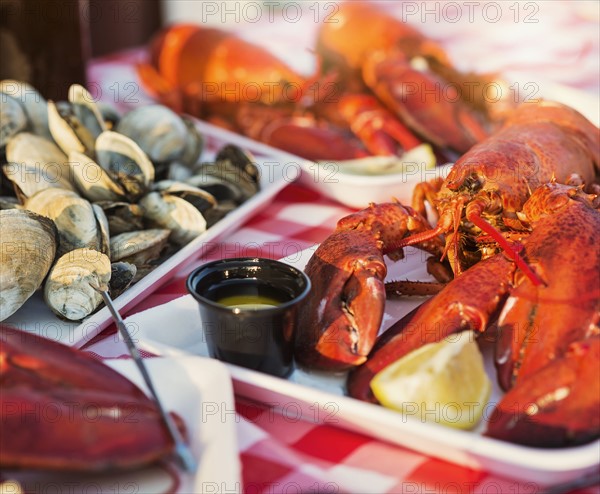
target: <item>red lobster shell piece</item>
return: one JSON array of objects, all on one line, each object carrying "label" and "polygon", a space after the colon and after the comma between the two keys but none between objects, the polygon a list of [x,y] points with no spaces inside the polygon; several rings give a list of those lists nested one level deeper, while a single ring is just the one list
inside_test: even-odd
[{"label": "red lobster shell piece", "polygon": [[449,283],[439,294],[393,325],[380,336],[364,364],[352,370],[348,377],[347,390],[350,396],[373,403],[377,402],[369,386],[372,379],[377,373],[395,361],[427,343],[434,343],[453,333],[469,329],[483,332],[496,317],[502,304],[508,294],[515,265],[500,254],[475,265]]},{"label": "red lobster shell piece", "polygon": [[[295,357],[301,365],[311,368],[341,370],[363,363],[374,342],[382,320],[386,296],[384,282],[387,271],[384,258],[385,253],[396,259],[402,258],[402,251],[396,249],[396,245],[405,235],[430,228],[428,222],[410,208],[397,203],[371,204],[368,208],[343,218],[339,221],[335,231],[317,249],[307,264],[305,271],[311,280],[313,288],[304,305],[295,339]],[[423,244],[421,248],[437,255],[441,252],[442,243],[439,238]]]},{"label": "red lobster shell piece", "polygon": [[[2,443],[0,450],[0,465],[3,469],[14,468],[92,471],[137,468],[167,457],[173,452],[174,445],[155,405],[145,394],[120,374],[85,353],[33,334],[2,325],[0,329],[0,397],[1,405],[0,432]],[[183,422],[175,415],[179,429],[184,430]]]},{"label": "red lobster shell piece", "polygon": [[[495,78],[460,73],[453,68],[441,47],[411,27],[368,2],[351,2],[342,3],[330,21],[321,25],[316,50],[319,71],[305,78],[264,48],[237,37],[234,33],[190,24],[177,24],[162,31],[151,43],[149,62],[138,65],[138,74],[146,89],[163,103],[274,146],[313,160],[358,158],[368,154],[399,155],[424,139],[441,148],[463,152],[486,136],[491,125],[489,105],[473,96],[474,89],[483,96],[482,86],[496,82]],[[494,108],[505,107],[504,102],[495,102]]]},{"label": "red lobster shell piece", "polygon": [[528,278],[517,277],[514,288],[498,321],[500,336],[498,340],[496,361],[500,385],[505,389],[509,389],[523,378],[536,372],[554,359],[562,356],[572,343],[600,333],[598,323],[600,316],[600,213],[592,207],[592,198],[579,189],[554,183],[550,183],[538,188],[524,207],[524,212],[534,229],[526,241],[524,254],[527,262],[544,282],[544,286],[534,287]]},{"label": "red lobster shell piece", "polygon": [[573,446],[586,443],[600,437],[600,373],[598,369],[600,358],[600,336],[595,336],[585,340],[572,343],[562,356],[553,360],[534,374],[524,378],[502,398],[490,417],[486,433],[487,436],[520,444],[536,447],[560,447]]},{"label": "red lobster shell piece", "polygon": [[182,97],[180,105],[186,104],[185,98],[189,98],[199,103],[207,104],[228,102],[237,104],[249,100],[270,104],[280,101],[293,101],[293,96],[298,94],[297,88],[303,87],[305,81],[301,76],[267,50],[235,36],[232,32],[190,24],[178,24],[164,30],[152,40],[150,48],[150,61],[152,65],[142,67],[143,74],[149,78],[155,77],[160,84],[151,83],[147,85],[156,90],[164,89],[163,98],[169,91]]}]

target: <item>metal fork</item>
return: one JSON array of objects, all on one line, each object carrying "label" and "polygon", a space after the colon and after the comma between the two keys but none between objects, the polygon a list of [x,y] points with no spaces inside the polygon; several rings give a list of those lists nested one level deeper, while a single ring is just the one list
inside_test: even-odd
[{"label": "metal fork", "polygon": [[157,394],[143,359],[133,341],[121,316],[115,306],[108,292],[108,287],[105,285],[100,286],[90,283],[90,286],[100,294],[109,310],[116,325],[126,344],[130,354],[137,366],[143,378],[146,385],[149,390],[169,433],[175,444],[175,452],[183,469],[188,472],[192,473],[196,471],[197,467],[197,463],[190,448],[184,440],[172,417],[166,412]]}]

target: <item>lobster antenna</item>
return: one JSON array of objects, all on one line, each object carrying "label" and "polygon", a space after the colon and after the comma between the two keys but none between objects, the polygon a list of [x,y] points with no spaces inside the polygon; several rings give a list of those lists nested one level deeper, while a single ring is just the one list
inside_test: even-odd
[{"label": "lobster antenna", "polygon": [[518,252],[514,245],[509,242],[500,232],[478,214],[467,212],[467,218],[476,226],[486,233],[497,242],[502,249],[507,255],[521,270],[530,280],[535,286],[546,285],[543,281],[532,269]]}]

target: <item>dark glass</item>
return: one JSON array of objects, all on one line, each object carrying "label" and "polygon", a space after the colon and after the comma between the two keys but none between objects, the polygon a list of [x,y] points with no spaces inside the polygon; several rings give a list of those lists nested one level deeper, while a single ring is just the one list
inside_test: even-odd
[{"label": "dark glass", "polygon": [[[287,376],[293,370],[293,336],[297,322],[297,312],[299,304],[310,291],[310,281],[302,271],[279,261],[257,258],[236,258],[214,261],[201,266],[191,273],[187,281],[188,290],[198,302],[202,321],[202,329],[211,356],[220,360],[281,377]],[[258,301],[261,307],[230,305],[222,305],[219,301],[233,296],[240,297],[246,302]]]},{"label": "dark glass", "polygon": [[89,22],[91,39],[92,57],[96,57],[114,53],[124,49],[146,45],[154,34],[160,29],[162,24],[161,11],[161,1],[155,0],[88,0],[90,9]]},{"label": "dark glass", "polygon": [[74,83],[86,85],[86,63],[89,53],[89,34],[88,23],[89,17],[88,0],[1,0],[0,5],[0,79],[13,79],[25,81],[31,84],[46,98],[56,100],[63,100],[67,98],[69,86]]},{"label": "dark glass", "polygon": [[90,58],[117,52],[122,49],[145,45],[151,37],[161,26],[160,1],[150,0],[0,0],[0,79],[14,79],[29,82],[46,98],[56,100],[66,99],[69,86],[74,83],[86,85],[86,66]]}]

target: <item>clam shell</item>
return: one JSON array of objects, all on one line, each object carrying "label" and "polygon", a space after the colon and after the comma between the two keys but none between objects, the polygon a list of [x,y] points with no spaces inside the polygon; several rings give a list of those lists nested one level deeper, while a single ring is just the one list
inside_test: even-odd
[{"label": "clam shell", "polygon": [[161,250],[165,245],[170,233],[168,230],[160,229],[150,229],[133,232],[127,232],[114,236],[110,240],[111,257],[112,261],[127,260],[137,265],[132,259],[137,257],[143,260],[143,263],[159,258],[149,253],[158,246]]},{"label": "clam shell", "polygon": [[21,209],[22,207],[19,203],[17,199],[17,198],[10,196],[0,196],[0,210],[13,209]]},{"label": "clam shell", "polygon": [[135,265],[127,262],[116,262],[111,264],[111,277],[109,287],[111,296],[115,298],[125,291],[132,283],[137,273],[137,269]]},{"label": "clam shell", "polygon": [[1,92],[19,101],[27,116],[28,126],[32,133],[52,141],[52,136],[49,129],[47,102],[43,96],[32,86],[26,82],[7,79],[0,81],[0,92]]},{"label": "clam shell", "polygon": [[184,164],[177,161],[169,163],[165,178],[166,180],[179,181],[185,181],[190,178],[193,174],[192,170]]},{"label": "clam shell", "polygon": [[163,105],[148,105],[132,110],[122,117],[117,126],[116,131],[130,138],[137,143],[154,163],[171,162],[181,156],[188,139],[188,128],[182,119],[173,111]]},{"label": "clam shell", "polygon": [[70,86],[68,93],[68,100],[72,105],[74,113],[77,118],[90,133],[94,141],[103,131],[107,130],[100,110],[96,104],[92,95],[82,86],[78,84],[74,84]]},{"label": "clam shell", "polygon": [[67,157],[55,143],[42,137],[23,131],[10,140],[6,148],[6,155],[8,163],[3,166],[5,174],[19,190],[20,194],[24,197],[28,197],[41,190],[49,188],[58,188],[74,190],[70,176],[70,169],[67,163]]},{"label": "clam shell", "polygon": [[100,252],[110,256],[110,232],[108,219],[101,206],[96,204],[92,204],[92,208],[95,216],[98,230],[98,243]]},{"label": "clam shell", "polygon": [[60,257],[50,271],[48,278],[44,286],[44,297],[51,310],[61,317],[70,320],[79,321],[91,314],[98,308],[102,301],[101,295],[92,288],[91,283],[97,286],[108,285],[111,277],[111,264],[108,256],[92,249],[77,249],[67,253]]},{"label": "clam shell", "polygon": [[211,209],[205,213],[205,218],[207,223],[207,227],[209,228],[237,207],[236,203],[224,201],[226,202],[219,202],[216,208]]},{"label": "clam shell", "polygon": [[39,288],[52,265],[55,257],[58,240],[56,229],[52,221],[27,210],[11,209],[9,210],[0,210],[0,321],[7,318],[19,309],[32,294]]},{"label": "clam shell", "polygon": [[114,130],[122,117],[121,113],[113,106],[107,103],[99,102],[97,106],[101,114],[103,120],[105,124],[106,128],[105,130]]},{"label": "clam shell", "polygon": [[109,173],[88,156],[82,153],[73,150],[69,155],[68,160],[70,166],[71,166],[73,181],[82,195],[87,199],[93,202],[108,201],[123,201],[126,197],[126,192],[121,185],[115,182]]},{"label": "clam shell", "polygon": [[240,167],[229,160],[223,160],[212,163],[204,163],[197,167],[196,175],[187,181],[201,188],[205,188],[204,184],[214,183],[214,178],[226,183],[233,187],[236,192],[236,196],[235,201],[239,204],[248,199],[258,192],[259,186],[254,175],[246,172],[244,167]]},{"label": "clam shell", "polygon": [[105,131],[96,139],[96,153],[97,163],[117,182],[126,190],[132,200],[136,200],[146,192],[150,184],[154,179],[154,167],[148,157],[136,143],[126,136],[112,131]]},{"label": "clam shell", "polygon": [[133,281],[136,282],[155,268],[161,255],[167,246],[170,231],[162,229],[150,229],[132,232],[126,232],[112,237],[110,242],[111,252],[111,258],[113,261],[123,261],[136,265],[137,271]]},{"label": "clam shell", "polygon": [[12,137],[26,128],[28,124],[27,116],[24,109],[18,101],[5,93],[0,93],[0,148],[5,147],[8,142]]},{"label": "clam shell", "polygon": [[246,179],[252,182],[258,187],[260,176],[260,170],[256,164],[256,160],[252,154],[236,145],[232,144],[227,144],[220,149],[215,159],[216,162],[224,161],[228,161],[235,166],[244,172]]},{"label": "clam shell", "polygon": [[225,202],[234,204],[234,206],[243,200],[243,195],[238,186],[234,183],[220,178],[216,176],[198,174],[186,180],[186,183],[192,186],[203,190],[211,194],[217,201],[219,205]]},{"label": "clam shell", "polygon": [[205,219],[200,211],[187,201],[176,196],[168,194],[161,194],[157,192],[151,192],[139,201],[139,205],[143,208],[145,217],[152,221],[157,226],[170,230],[171,234],[170,240],[180,246],[188,243],[206,230],[207,225]]},{"label": "clam shell", "polygon": [[204,138],[192,120],[185,117],[181,117],[187,128],[187,135],[186,144],[180,157],[179,160],[182,164],[191,168],[193,165],[197,163],[204,148]]},{"label": "clam shell", "polygon": [[48,121],[51,134],[54,140],[64,153],[68,154],[72,151],[80,152],[91,156],[94,150],[94,143],[95,139],[92,133],[78,118],[72,106],[63,104],[58,105],[51,101],[48,101]]},{"label": "clam shell", "polygon": [[59,257],[71,250],[82,248],[100,249],[99,231],[95,214],[91,204],[73,192],[61,189],[51,188],[39,192],[26,200],[25,207],[32,211],[52,219],[55,223],[60,237]]},{"label": "clam shell", "polygon": [[125,202],[101,201],[96,204],[102,208],[108,220],[110,234],[115,235],[126,232],[140,230],[144,229],[143,212],[141,207],[136,204],[132,204]]},{"label": "clam shell", "polygon": [[154,184],[153,190],[166,194],[173,195],[182,198],[190,203],[203,214],[208,210],[217,206],[217,202],[216,198],[206,191],[187,183],[167,180],[163,180]]}]

